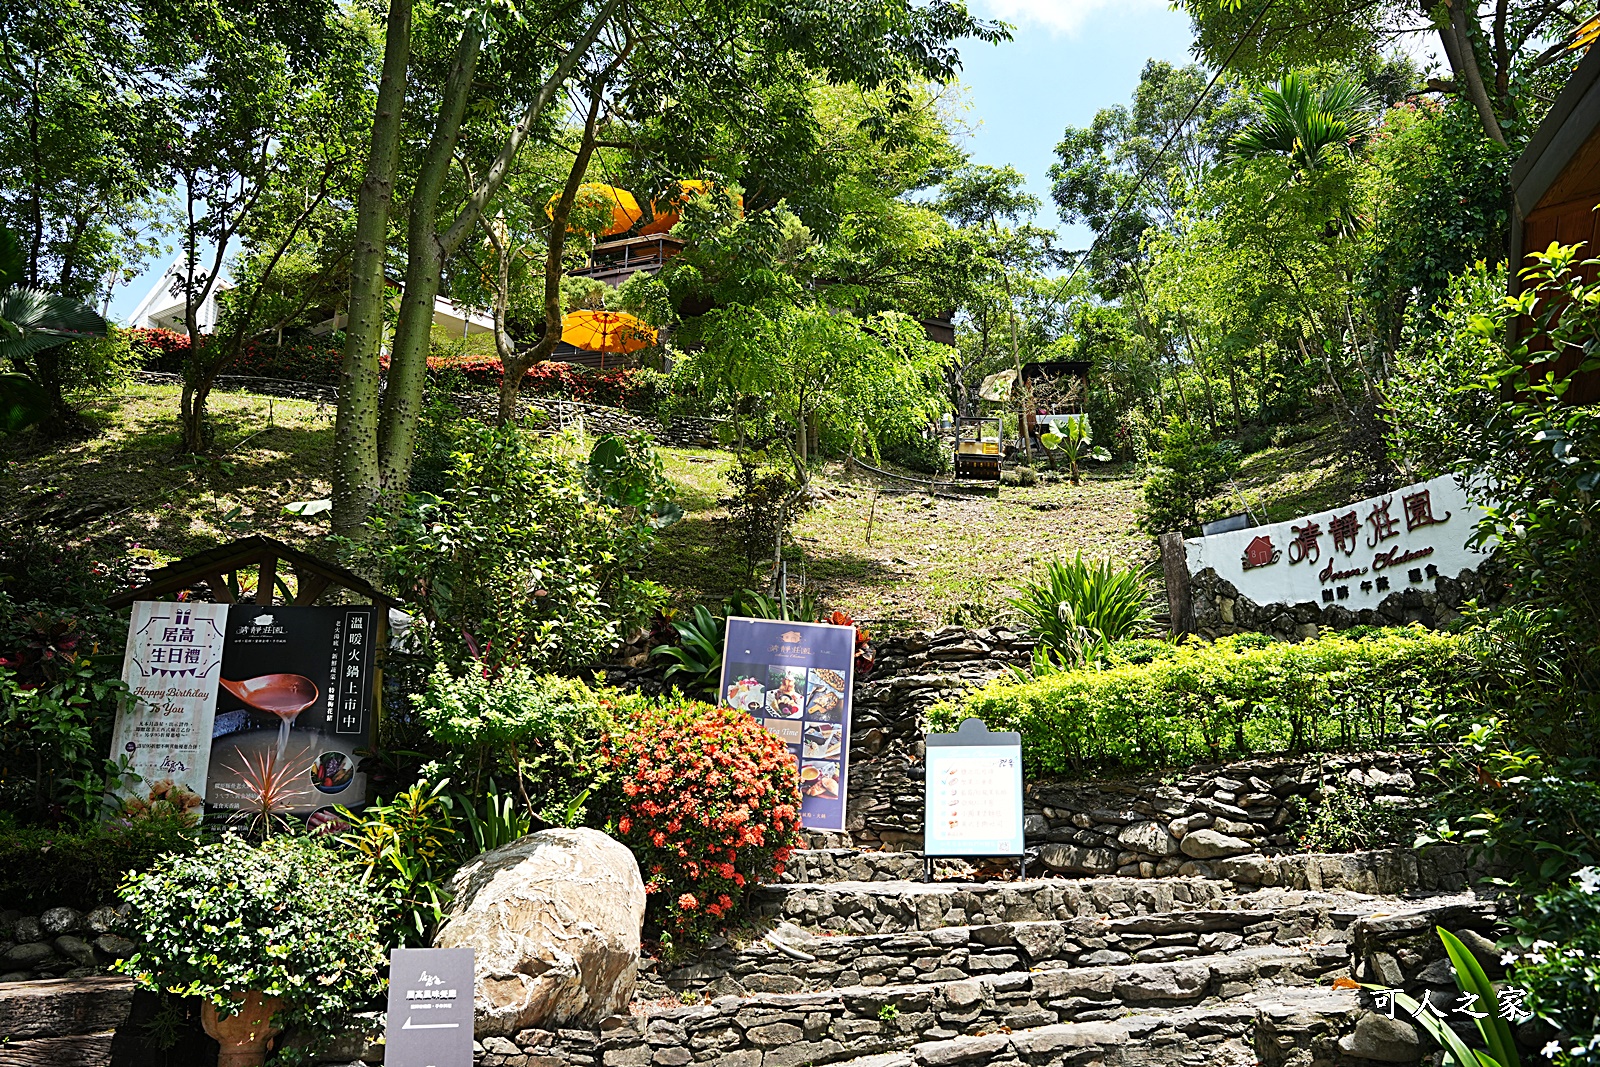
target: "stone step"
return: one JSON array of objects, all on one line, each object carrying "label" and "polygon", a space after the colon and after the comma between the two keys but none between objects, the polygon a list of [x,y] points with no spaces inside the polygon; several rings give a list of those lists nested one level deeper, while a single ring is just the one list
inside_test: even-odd
[{"label": "stone step", "polygon": [[964,1064],[1027,1065],[1031,1067],[1068,1067],[1090,1063],[1116,1067],[1167,1065],[1192,1067],[1285,1067],[1310,1061],[1340,1067],[1366,1067],[1368,1055],[1379,1054],[1384,1062],[1415,1062],[1418,1047],[1399,1040],[1381,1044],[1357,1038],[1365,1013],[1353,992],[1323,988],[1295,988],[1269,991],[1230,1002],[1188,1008],[1147,1010],[1104,1021],[1062,1023],[919,1043],[907,1049],[844,1060],[837,1067],[953,1067]]},{"label": "stone step", "polygon": [[817,991],[840,985],[886,985],[897,982],[960,980],[1022,968],[1152,963],[1224,953],[1243,946],[1349,943],[1351,924],[1392,907],[1381,899],[1329,894],[1263,893],[1227,908],[1181,910],[1110,918],[1095,914],[1064,919],[956,926],[858,935],[816,935],[786,922],[751,944],[708,952],[692,963],[668,969],[653,964],[641,971],[639,996],[648,999],[699,992],[715,995]]},{"label": "stone step", "polygon": [[957,980],[845,986],[810,992],[724,996],[702,1005],[635,1005],[633,1018],[600,1037],[603,1067],[679,1067],[692,1061],[709,1061],[723,1067],[801,1067],[899,1051],[930,1041],[1122,1017],[1132,1009],[1177,1007],[1234,1000],[1270,986],[1309,986],[1334,974],[1347,974],[1351,962],[1346,943],[1261,946],[1170,962],[1016,970]]},{"label": "stone step", "polygon": [[[1366,912],[1397,910],[1400,898],[1336,889],[1242,888],[1205,878],[1134,879],[1041,879],[1018,881],[908,883],[903,881],[804,883],[760,886],[752,896],[756,918],[791,923],[805,929],[847,934],[893,933],[961,926],[1099,916],[1114,918],[1192,910],[1255,909],[1323,903],[1335,910]],[[1414,894],[1411,900],[1470,899],[1459,893]]]},{"label": "stone step", "polygon": [[[1425,850],[1395,849],[1352,853],[1263,855],[1255,853],[1219,858],[1189,860],[1186,867],[1173,863],[1170,870],[1157,867],[1140,876],[1118,873],[1119,880],[1158,882],[1176,877],[1212,880],[1241,887],[1277,887],[1318,890],[1337,889],[1376,894],[1464,891],[1473,881],[1466,850],[1452,845],[1434,845]],[[830,848],[795,850],[781,878],[782,884],[820,884],[846,882],[919,881],[923,876],[923,856],[919,853]],[[1048,864],[1030,860],[1029,870],[1036,875],[1053,873],[1056,877],[1099,881],[1112,877],[1112,871],[1076,865],[1075,851],[1067,846],[1045,846],[1057,850],[1042,854],[1060,868],[1052,872]],[[935,860],[935,879],[969,879],[977,869],[965,860],[942,858]]]}]

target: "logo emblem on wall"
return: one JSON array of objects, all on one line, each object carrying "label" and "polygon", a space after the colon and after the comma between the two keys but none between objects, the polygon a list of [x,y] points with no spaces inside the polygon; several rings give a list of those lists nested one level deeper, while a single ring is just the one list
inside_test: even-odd
[{"label": "logo emblem on wall", "polygon": [[1281,550],[1274,547],[1269,536],[1261,535],[1253,539],[1246,548],[1243,554],[1242,561],[1243,569],[1248,570],[1276,563],[1282,555]]}]

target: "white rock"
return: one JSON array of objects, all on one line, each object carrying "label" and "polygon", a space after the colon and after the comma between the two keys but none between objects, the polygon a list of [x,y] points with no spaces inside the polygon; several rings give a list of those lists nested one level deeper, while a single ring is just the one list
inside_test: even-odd
[{"label": "white rock", "polygon": [[1139,853],[1161,857],[1178,854],[1179,842],[1162,824],[1152,821],[1129,824],[1118,833],[1118,841],[1125,847]]},{"label": "white rock", "polygon": [[1211,859],[1242,854],[1253,850],[1253,846],[1250,842],[1224,834],[1214,829],[1207,828],[1190,831],[1181,841],[1182,854],[1198,859]]},{"label": "white rock", "polygon": [[526,1028],[592,1027],[607,1016],[625,1012],[635,985],[646,896],[636,861],[629,849],[597,830],[577,828],[541,831],[478,857],[463,866],[452,881],[454,900],[434,943],[441,948],[472,947],[475,951],[475,1036],[507,1036]]}]

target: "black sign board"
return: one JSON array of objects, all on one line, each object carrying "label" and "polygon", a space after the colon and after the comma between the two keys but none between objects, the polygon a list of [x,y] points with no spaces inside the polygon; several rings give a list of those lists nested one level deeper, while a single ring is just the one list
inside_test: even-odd
[{"label": "black sign board", "polygon": [[249,802],[260,781],[272,775],[284,783],[285,809],[308,817],[313,826],[332,817],[334,804],[353,808],[366,803],[366,775],[358,770],[362,750],[368,749],[373,705],[378,609],[370,606],[306,607],[235,604],[229,608],[205,800],[216,808],[237,808]]},{"label": "black sign board", "polygon": [[473,1060],[474,1006],[474,949],[397,949],[392,950],[388,1000],[385,1067],[471,1067]]}]

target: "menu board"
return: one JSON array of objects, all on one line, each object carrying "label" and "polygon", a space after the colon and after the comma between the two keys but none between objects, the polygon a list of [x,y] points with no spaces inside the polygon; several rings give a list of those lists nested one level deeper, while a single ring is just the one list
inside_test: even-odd
[{"label": "menu board", "polygon": [[805,829],[843,831],[845,826],[846,787],[855,640],[854,626],[731,617],[727,621],[719,703],[746,710],[786,744],[797,763],[802,799],[801,824]]},{"label": "menu board", "polygon": [[924,854],[928,856],[1020,856],[1025,853],[1020,733],[990,733],[980,719],[968,718],[954,734],[932,734],[925,738],[925,831]]},{"label": "menu board", "polygon": [[228,606],[220,604],[136,601],[132,606],[122,677],[129,691],[116,712],[110,756],[114,761],[124,758],[138,781],[123,780],[119,792],[143,795],[160,782],[167,781],[203,796],[206,784]]},{"label": "menu board", "polygon": [[366,775],[358,770],[359,750],[367,748],[373,699],[377,614],[371,606],[305,607],[234,604],[229,611],[205,800],[223,809],[240,808],[266,770],[286,777],[286,810],[307,816],[312,827],[335,818],[334,805],[353,807],[366,803]]}]

